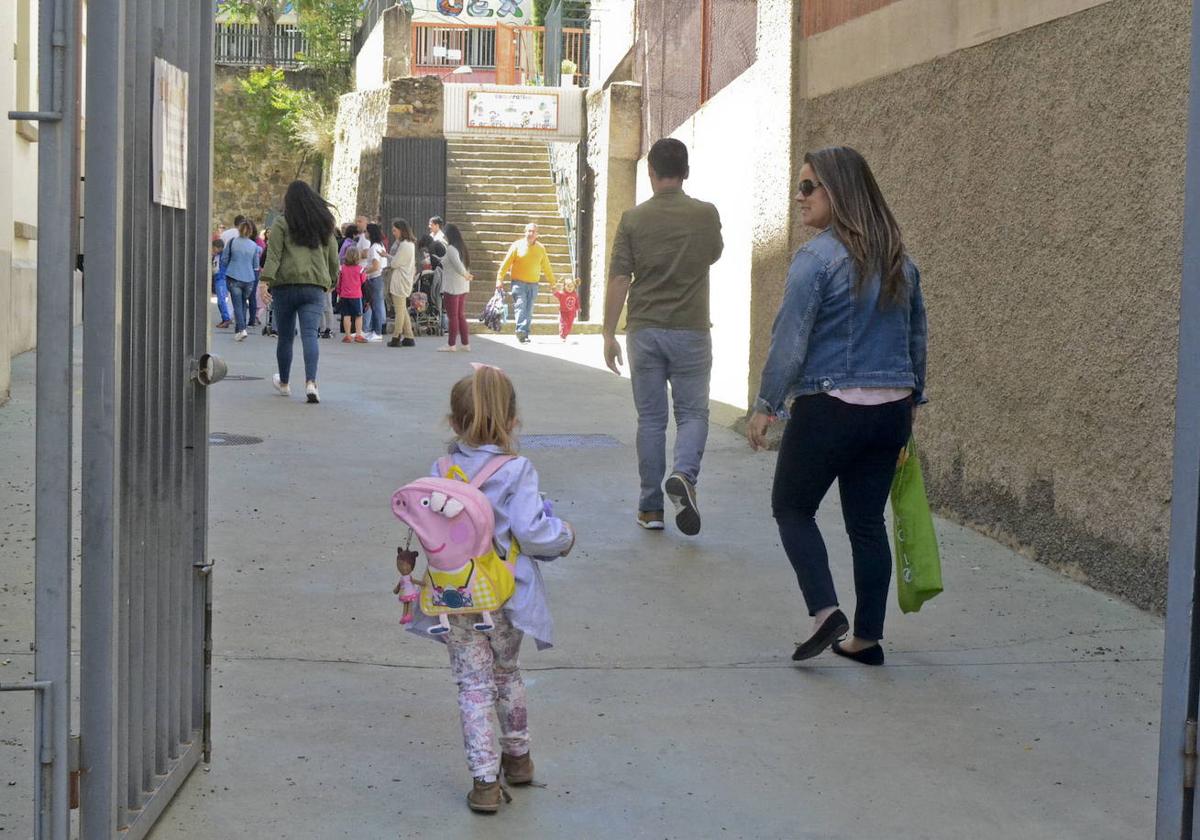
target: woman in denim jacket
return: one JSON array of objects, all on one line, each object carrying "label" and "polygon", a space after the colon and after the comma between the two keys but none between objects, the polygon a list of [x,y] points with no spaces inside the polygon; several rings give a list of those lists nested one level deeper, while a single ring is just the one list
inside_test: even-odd
[{"label": "woman in denim jacket", "polygon": [[[773,485],[772,505],[783,543],[814,622],[811,635],[795,649],[793,660],[813,658],[832,644],[834,652],[864,664],[883,665],[882,635],[892,563],[883,514],[898,457],[911,432],[915,406],[925,402],[926,318],[918,271],[905,252],[900,231],[865,159],[850,147],[836,147],[808,153],[800,173],[798,200],[803,224],[821,231],[797,252],[791,265],[747,435],[756,451],[764,446],[767,426],[778,418],[787,418]],[[836,478],[853,557],[856,604],[852,639],[840,641],[851,628],[838,603],[825,546],[815,520],[818,505]]]}]

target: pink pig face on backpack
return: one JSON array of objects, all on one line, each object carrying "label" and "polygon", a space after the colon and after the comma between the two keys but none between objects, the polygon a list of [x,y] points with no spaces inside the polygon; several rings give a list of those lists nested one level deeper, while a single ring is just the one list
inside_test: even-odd
[{"label": "pink pig face on backpack", "polygon": [[414,482],[396,491],[392,498],[392,509],[396,516],[411,528],[424,548],[430,567],[440,571],[453,571],[461,568],[474,558],[483,555],[490,549],[494,518],[490,505],[481,510],[462,490],[470,486],[452,479],[430,478]]}]

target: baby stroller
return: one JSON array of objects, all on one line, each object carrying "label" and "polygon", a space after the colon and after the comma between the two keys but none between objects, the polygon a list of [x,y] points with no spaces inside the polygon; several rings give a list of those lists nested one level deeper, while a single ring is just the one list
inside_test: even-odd
[{"label": "baby stroller", "polygon": [[440,273],[431,268],[426,268],[420,272],[414,285],[414,290],[409,299],[410,315],[415,333],[419,335],[440,336],[444,334],[441,301],[441,280]]}]

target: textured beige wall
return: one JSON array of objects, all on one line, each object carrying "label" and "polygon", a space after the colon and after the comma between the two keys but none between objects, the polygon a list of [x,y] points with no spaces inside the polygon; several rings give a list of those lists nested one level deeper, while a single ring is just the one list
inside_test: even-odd
[{"label": "textured beige wall", "polygon": [[[867,155],[905,231],[910,250],[921,267],[930,320],[929,394],[932,400],[918,421],[931,493],[939,508],[1027,550],[1039,559],[1146,607],[1163,608],[1169,511],[1191,4],[1183,0],[1112,0],[1104,4],[904,71],[806,102],[796,116],[795,150],[847,143]],[[768,334],[778,300],[767,294],[755,298],[755,330]],[[755,372],[762,364],[762,344],[755,347]]]},{"label": "textured beige wall", "polygon": [[632,82],[618,82],[605,89],[589,93],[587,103],[588,127],[588,163],[595,173],[593,193],[591,275],[589,310],[594,321],[602,322],[604,317],[604,299],[613,245],[622,213],[636,203],[637,162],[640,154],[642,91],[641,86]]},{"label": "textured beige wall", "polygon": [[[881,8],[809,38],[802,43],[803,95],[807,97],[819,96],[908,68],[1097,6],[1110,0],[910,0],[895,0]],[[846,0],[824,0],[838,5]]]},{"label": "textured beige wall", "polygon": [[335,132],[335,150],[326,195],[336,208],[335,217],[339,223],[351,220],[360,212],[373,216],[378,212],[379,202],[380,158],[383,138],[387,127],[390,90],[386,86],[379,89],[346,94],[340,97]]}]

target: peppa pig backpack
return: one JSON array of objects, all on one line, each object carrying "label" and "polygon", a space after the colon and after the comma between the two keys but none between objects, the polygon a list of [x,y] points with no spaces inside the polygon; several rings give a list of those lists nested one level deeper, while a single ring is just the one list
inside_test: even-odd
[{"label": "peppa pig backpack", "polygon": [[[480,619],[473,624],[474,629],[484,631],[493,629],[492,612],[503,606],[515,590],[514,563],[498,557],[494,541],[495,518],[491,502],[479,488],[515,456],[495,456],[472,479],[447,456],[438,461],[438,471],[444,476],[420,478],[398,489],[392,496],[391,505],[394,514],[412,529],[425,551],[428,568],[421,590],[420,604],[423,614],[439,619],[428,632],[434,635],[446,634],[450,628],[447,616],[455,614],[479,614]],[[519,551],[515,539],[508,556],[514,559]]]}]

